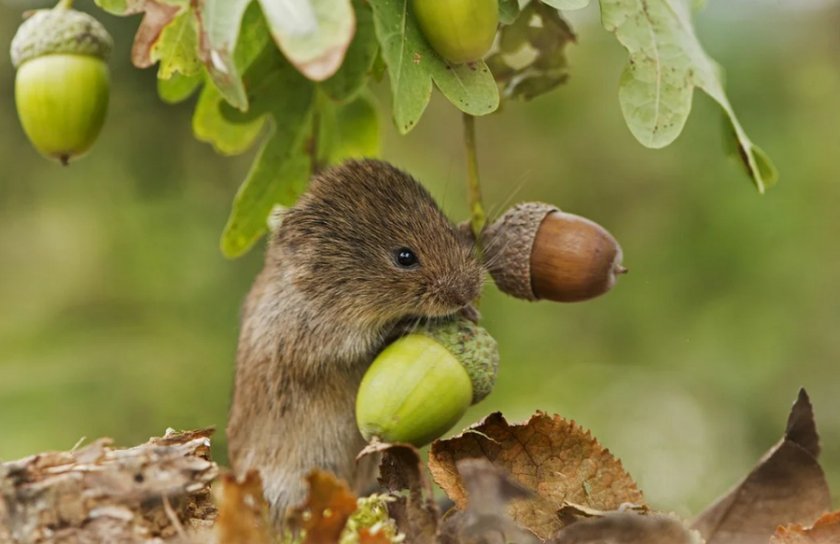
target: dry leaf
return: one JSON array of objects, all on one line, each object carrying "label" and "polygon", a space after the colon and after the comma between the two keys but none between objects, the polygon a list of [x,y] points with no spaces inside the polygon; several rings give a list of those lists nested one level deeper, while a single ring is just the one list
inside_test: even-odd
[{"label": "dry leaf", "polygon": [[515,482],[534,493],[533,498],[512,500],[507,512],[520,525],[543,539],[548,538],[564,526],[557,512],[564,504],[570,502],[601,510],[614,510],[624,503],[644,504],[642,494],[616,458],[593,438],[590,433],[572,421],[538,412],[523,424],[509,424],[500,413],[495,413],[457,437],[433,443],[430,456],[430,468],[434,478],[461,510],[468,504],[465,484],[455,464],[462,459],[485,458],[510,475]]},{"label": "dry leaf", "polygon": [[220,479],[221,485],[217,492],[218,516],[215,527],[217,542],[225,544],[268,544],[272,542],[270,526],[268,520],[268,507],[263,495],[261,480],[258,472],[252,470],[240,481],[231,473],[223,474]]},{"label": "dry leaf", "polygon": [[382,531],[374,532],[367,528],[362,528],[358,534],[358,538],[359,544],[392,544],[391,538]]},{"label": "dry leaf", "polygon": [[434,544],[436,540],[438,510],[433,498],[431,485],[426,476],[424,466],[416,449],[412,445],[379,443],[368,447],[364,451],[365,456],[374,453],[382,455],[379,482],[388,492],[394,495],[395,500],[388,505],[389,515],[396,523],[398,531],[405,535],[406,541],[412,544]]},{"label": "dry leaf", "polygon": [[131,53],[132,63],[139,68],[148,68],[155,62],[151,53],[165,27],[170,24],[180,11],[178,6],[152,0],[148,0],[141,4],[144,15],[136,34]]},{"label": "dry leaf", "polygon": [[314,470],[307,477],[309,488],[309,493],[305,503],[295,509],[291,520],[294,528],[305,531],[304,544],[335,544],[339,539],[349,517],[356,510],[357,504],[356,498],[345,482],[337,479],[333,474],[319,470]]},{"label": "dry leaf", "polygon": [[649,510],[647,506],[628,503],[621,504],[616,511],[608,512],[572,503],[567,503],[558,510],[558,515],[566,526],[580,520],[601,517],[617,512],[631,512],[641,514],[647,514]]},{"label": "dry leaf", "polygon": [[812,527],[806,528],[798,524],[792,524],[778,527],[770,540],[770,544],[835,544],[840,543],[840,510],[832,513],[824,515],[817,520]]},{"label": "dry leaf", "polygon": [[642,515],[626,512],[621,513],[613,512],[603,516],[579,521],[563,529],[548,542],[552,544],[702,544],[702,539],[697,533],[686,528],[680,520],[669,516],[660,514],[650,515]]},{"label": "dry leaf", "polygon": [[811,524],[820,515],[830,509],[830,495],[825,476],[816,458],[819,453],[819,438],[817,434],[810,400],[803,388],[791,411],[784,437],[763,457],[746,479],[704,511],[695,521],[693,525],[707,540],[707,544],[766,544],[777,525],[789,523]]}]

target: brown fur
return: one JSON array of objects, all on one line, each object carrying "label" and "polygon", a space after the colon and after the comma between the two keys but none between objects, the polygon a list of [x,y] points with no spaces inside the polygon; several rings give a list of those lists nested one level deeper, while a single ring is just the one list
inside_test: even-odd
[{"label": "brown fur", "polygon": [[[415,319],[449,315],[468,307],[479,294],[483,274],[470,243],[442,214],[427,191],[409,175],[382,161],[352,161],[317,175],[296,205],[283,214],[281,225],[269,243],[265,265],[245,302],[237,358],[235,387],[228,428],[230,459],[237,473],[259,468],[268,500],[277,519],[304,497],[304,476],[315,467],[330,470],[362,491],[373,483],[374,466],[356,466],[355,457],[364,444],[354,420],[355,397],[362,374],[397,326]],[[416,269],[401,269],[395,262],[394,251],[405,246],[413,250],[421,263]]]}]

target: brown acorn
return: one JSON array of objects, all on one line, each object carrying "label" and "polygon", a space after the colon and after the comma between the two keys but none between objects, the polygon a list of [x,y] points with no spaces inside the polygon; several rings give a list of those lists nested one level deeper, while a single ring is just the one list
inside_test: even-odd
[{"label": "brown acorn", "polygon": [[546,299],[561,302],[575,302],[589,299],[607,292],[615,283],[618,275],[627,271],[622,265],[622,250],[612,235],[597,223],[579,216],[563,212],[549,204],[531,202],[519,204],[510,209],[482,233],[482,245],[488,270],[500,290],[515,297],[528,300]]}]

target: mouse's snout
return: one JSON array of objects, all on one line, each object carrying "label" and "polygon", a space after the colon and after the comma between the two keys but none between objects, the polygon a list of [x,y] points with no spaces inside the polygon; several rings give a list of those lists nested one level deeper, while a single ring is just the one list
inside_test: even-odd
[{"label": "mouse's snout", "polygon": [[478,297],[481,285],[480,276],[476,277],[471,277],[471,275],[463,275],[460,277],[443,277],[438,279],[436,287],[437,295],[438,299],[446,306],[455,309],[459,309],[468,305]]}]

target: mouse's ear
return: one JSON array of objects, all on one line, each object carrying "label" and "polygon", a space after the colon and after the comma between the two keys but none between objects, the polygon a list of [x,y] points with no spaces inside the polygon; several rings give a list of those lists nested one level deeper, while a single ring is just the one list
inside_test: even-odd
[{"label": "mouse's ear", "polygon": [[267,219],[267,224],[270,234],[273,235],[277,233],[281,227],[286,213],[291,208],[277,204],[273,207]]}]

